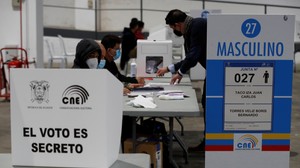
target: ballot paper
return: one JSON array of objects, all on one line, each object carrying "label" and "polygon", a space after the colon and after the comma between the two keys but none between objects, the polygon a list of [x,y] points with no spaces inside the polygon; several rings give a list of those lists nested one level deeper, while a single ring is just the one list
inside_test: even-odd
[{"label": "ballot paper", "polygon": [[130,105],[134,107],[152,108],[156,108],[157,106],[154,102],[152,97],[146,97],[146,98],[140,95],[136,97],[132,100],[127,103],[127,105]]},{"label": "ballot paper", "polygon": [[158,86],[168,86],[171,84],[169,83],[149,83],[144,86],[145,87]]},{"label": "ballot paper", "polygon": [[182,90],[163,90],[165,91],[161,91],[157,93],[158,98],[161,100],[182,100],[187,97],[189,97],[187,94],[186,96]]},{"label": "ballot paper", "polygon": [[159,96],[160,95],[166,95],[172,93],[185,93],[181,90],[165,90],[164,91],[160,91],[156,94]]},{"label": "ballot paper", "polygon": [[159,95],[158,98],[162,100],[183,100],[184,98],[184,93],[171,93],[167,94]]}]

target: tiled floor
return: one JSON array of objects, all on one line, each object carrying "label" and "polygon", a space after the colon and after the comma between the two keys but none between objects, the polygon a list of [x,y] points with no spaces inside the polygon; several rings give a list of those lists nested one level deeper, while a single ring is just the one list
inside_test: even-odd
[{"label": "tiled floor", "polygon": [[[293,106],[291,132],[291,141],[290,164],[290,168],[298,168],[300,164],[300,121],[300,76],[300,72],[294,73],[293,98]],[[10,103],[1,101],[0,104],[0,153],[11,153],[10,136]],[[182,118],[181,121],[183,122],[185,133],[184,131],[184,136],[182,136],[183,141],[189,146],[193,146],[198,144],[203,134],[200,130],[203,130],[203,120],[202,116],[197,118]],[[189,153],[188,165],[183,158],[183,154],[179,146],[175,142],[174,149],[174,157],[176,161],[180,167],[191,168],[204,168],[204,153]],[[200,101],[200,88],[202,85],[202,81],[194,81],[193,85],[197,92],[198,97],[199,95],[198,101]],[[180,136],[180,126],[175,121],[175,130],[177,130]]]}]

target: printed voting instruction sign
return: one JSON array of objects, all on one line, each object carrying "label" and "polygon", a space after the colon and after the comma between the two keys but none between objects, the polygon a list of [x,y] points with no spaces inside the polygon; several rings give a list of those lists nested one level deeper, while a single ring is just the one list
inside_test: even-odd
[{"label": "printed voting instruction sign", "polygon": [[292,95],[292,90],[294,38],[294,29],[295,17],[288,15],[208,15],[207,44],[206,101],[206,142],[205,167],[209,168],[224,167],[222,168],[242,167],[246,165],[249,167],[280,168],[289,166],[290,134]]}]

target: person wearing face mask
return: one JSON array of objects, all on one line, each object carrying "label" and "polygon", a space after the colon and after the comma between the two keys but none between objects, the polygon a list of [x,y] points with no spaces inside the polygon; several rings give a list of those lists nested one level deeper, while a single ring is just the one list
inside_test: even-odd
[{"label": "person wearing face mask", "polygon": [[135,35],[136,39],[145,39],[145,37],[143,33],[144,26],[144,22],[139,20],[138,23],[138,28],[136,32],[135,31]]},{"label": "person wearing face mask", "polygon": [[[106,49],[105,48],[99,41],[99,43],[92,39],[83,39],[77,44],[76,48],[76,52],[73,66],[72,67],[72,68],[91,69],[105,69],[106,62],[107,62],[105,58],[106,53]],[[130,89],[129,89],[125,87],[123,89],[123,94],[125,95],[130,93]]]},{"label": "person wearing face mask", "polygon": [[[118,36],[112,35],[105,35],[101,41],[101,43],[104,47],[106,51],[105,60],[106,58],[106,63],[104,68],[108,70],[122,82],[127,83],[126,86],[130,89],[135,87],[139,87],[144,85],[145,81],[144,82],[144,78],[138,77],[127,77],[121,74],[118,69],[114,60],[119,59],[121,53],[120,52],[120,48],[121,40]],[[122,148],[123,146],[124,148],[123,143],[127,138],[131,138],[132,136],[132,121],[131,117],[127,116],[123,116],[122,125],[122,132],[121,136]],[[141,126],[137,124],[136,126],[137,132],[137,133],[142,132],[143,132],[143,130]]]},{"label": "person wearing face mask", "polygon": [[[165,73],[170,72],[174,74],[171,79],[171,84],[174,84],[177,80],[178,84],[182,78],[183,73],[184,74],[193,67],[196,66],[197,62],[201,64],[202,67],[206,69],[206,63],[207,55],[206,51],[207,45],[207,19],[203,18],[193,18],[187,15],[183,11],[176,9],[172,9],[167,15],[165,19],[167,25],[168,25],[172,28],[175,35],[184,37],[184,43],[185,55],[186,55],[185,59],[175,64],[172,64],[166,67],[160,68],[157,72],[157,76],[163,76]],[[201,143],[195,147],[191,147],[188,149],[190,152],[195,151],[205,151],[205,129],[204,131],[204,137]],[[206,83],[204,79],[203,93],[201,102],[204,112],[204,126],[205,124],[205,112],[206,90]]]},{"label": "person wearing face mask", "polygon": [[142,86],[145,84],[144,78],[140,77],[129,77],[122,75],[119,71],[115,62],[114,61],[120,58],[121,54],[120,50],[121,40],[118,36],[112,35],[107,35],[102,38],[101,43],[104,47],[106,51],[106,53],[105,57],[106,63],[104,68],[108,70],[117,78],[122,82],[124,82],[128,88],[132,88]]},{"label": "person wearing face mask", "polygon": [[106,49],[105,48],[100,42],[96,41],[98,44],[101,50],[102,54],[100,58],[100,61],[97,68],[100,69],[104,69],[105,65],[106,65],[106,61],[105,57],[106,53]]},{"label": "person wearing face mask", "polygon": [[[105,48],[103,44],[102,43],[97,41],[97,42],[100,47],[102,52],[102,56],[97,68],[100,69],[108,69],[106,68],[110,66],[106,65],[107,62],[105,58],[107,53]],[[130,93],[131,91],[129,88],[125,87],[123,89],[123,95],[126,95]],[[116,59],[118,58],[113,58]]]},{"label": "person wearing face mask", "polygon": [[97,42],[94,41],[96,40],[90,39],[83,39],[77,44],[76,48],[76,52],[75,57],[72,68],[91,69],[97,69],[100,61],[104,60],[104,56]]}]

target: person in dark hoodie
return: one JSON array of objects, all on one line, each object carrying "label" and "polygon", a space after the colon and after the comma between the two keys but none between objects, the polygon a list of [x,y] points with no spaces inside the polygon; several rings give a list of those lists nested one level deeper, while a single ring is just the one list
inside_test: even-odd
[{"label": "person in dark hoodie", "polygon": [[[106,53],[106,49],[105,48],[101,43],[97,43],[95,40],[91,39],[83,39],[77,44],[76,48],[76,52],[73,66],[72,67],[72,68],[91,69],[105,69],[106,61],[105,57]],[[126,95],[130,93],[130,89],[126,87],[124,87],[123,90],[123,94]]]},{"label": "person in dark hoodie", "polygon": [[129,28],[127,27],[124,28],[122,38],[122,54],[121,58],[120,65],[121,70],[124,70],[125,66],[128,62],[130,58],[129,53],[134,50],[136,49],[137,43],[137,38],[136,40],[135,34],[138,29],[138,21],[136,18],[132,18],[131,22],[130,23]]},{"label": "person in dark hoodie", "polygon": [[101,49],[99,45],[95,40],[91,39],[83,39],[77,44],[76,48],[76,52],[74,62],[72,68],[89,69],[97,69],[99,65],[104,63],[104,54],[102,54]]}]

